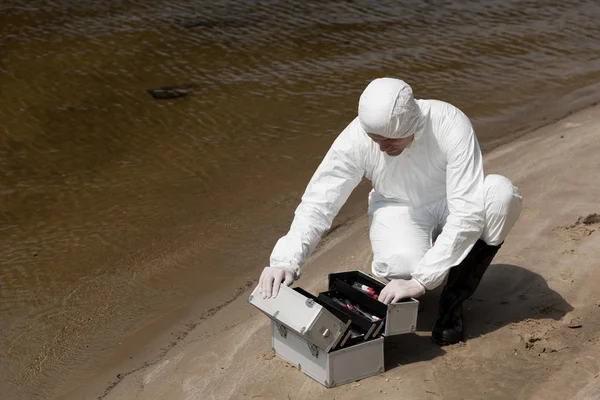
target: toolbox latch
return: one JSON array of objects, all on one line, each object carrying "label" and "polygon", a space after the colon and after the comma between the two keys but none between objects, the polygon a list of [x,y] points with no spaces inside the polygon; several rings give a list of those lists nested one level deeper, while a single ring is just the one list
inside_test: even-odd
[{"label": "toolbox latch", "polygon": [[319,352],[319,350],[317,346],[311,343],[308,343],[308,346],[310,350],[312,355],[316,358],[318,358]]},{"label": "toolbox latch", "polygon": [[287,330],[285,326],[281,324],[277,324],[277,327],[280,334],[282,338],[286,338],[287,334]]}]

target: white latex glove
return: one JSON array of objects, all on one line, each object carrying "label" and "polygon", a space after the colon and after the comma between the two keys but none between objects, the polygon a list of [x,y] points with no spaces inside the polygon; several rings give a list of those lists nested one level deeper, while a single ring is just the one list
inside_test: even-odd
[{"label": "white latex glove", "polygon": [[408,280],[402,279],[393,279],[386,285],[379,295],[378,300],[385,304],[395,303],[406,298],[416,298],[424,294],[426,290],[422,284],[413,279]]},{"label": "white latex glove", "polygon": [[281,283],[283,283],[287,286],[289,286],[294,282],[295,278],[294,268],[289,267],[265,267],[261,274],[259,281],[259,289],[263,296],[263,298],[277,297]]}]

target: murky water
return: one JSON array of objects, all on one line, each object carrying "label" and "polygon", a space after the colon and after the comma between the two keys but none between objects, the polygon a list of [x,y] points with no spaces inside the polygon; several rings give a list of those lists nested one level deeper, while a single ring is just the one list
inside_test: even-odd
[{"label": "murky water", "polygon": [[[418,98],[439,98],[458,105],[472,118],[485,148],[598,100],[600,93],[600,2],[579,0],[509,1],[267,1],[167,1],[1,0],[0,17],[0,399],[50,398],[67,389],[76,373],[89,372],[129,334],[185,305],[216,302],[250,279],[256,279],[276,239],[286,231],[304,186],[333,139],[355,115],[359,93],[374,76],[397,76],[412,84]],[[155,100],[145,91],[151,87],[193,84],[189,96],[173,100]]]}]

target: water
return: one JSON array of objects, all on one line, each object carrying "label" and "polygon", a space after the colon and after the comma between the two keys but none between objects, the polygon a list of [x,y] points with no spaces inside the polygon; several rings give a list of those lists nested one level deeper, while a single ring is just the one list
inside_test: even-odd
[{"label": "water", "polygon": [[[600,91],[600,2],[579,0],[509,1],[304,1],[164,1],[2,0],[0,7],[0,365],[0,397],[8,399],[52,398],[69,386],[75,376],[84,376],[117,348],[120,339],[179,308],[195,305],[213,306],[260,273],[277,238],[286,232],[303,188],[333,139],[356,114],[358,95],[373,77],[398,76],[411,84],[418,98],[439,98],[457,105],[471,117],[485,149],[597,101]],[[190,96],[170,101],[155,100],[145,91],[151,87],[194,84]],[[124,350],[123,359],[136,351],[131,346]],[[350,198],[362,207],[363,198]]]}]

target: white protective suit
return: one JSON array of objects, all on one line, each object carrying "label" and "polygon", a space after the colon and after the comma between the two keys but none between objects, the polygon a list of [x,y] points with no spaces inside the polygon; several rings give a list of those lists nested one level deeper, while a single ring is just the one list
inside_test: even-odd
[{"label": "white protective suit", "polygon": [[[358,117],[351,122],[336,139],[308,184],[288,233],[277,242],[271,255],[270,267],[292,267],[299,278],[302,267],[325,231],[330,228],[334,218],[353,190],[365,176],[374,185],[369,197],[370,236],[373,252],[372,273],[378,277],[414,279],[430,291],[443,282],[450,268],[460,263],[480,238],[490,245],[501,244],[520,215],[522,196],[508,179],[498,175],[484,176],[480,147],[469,119],[457,108],[443,101],[414,99],[410,86],[398,79],[380,78],[370,83],[361,96]],[[366,133],[392,138],[402,138],[415,134],[413,142],[397,157],[386,155]]]}]

